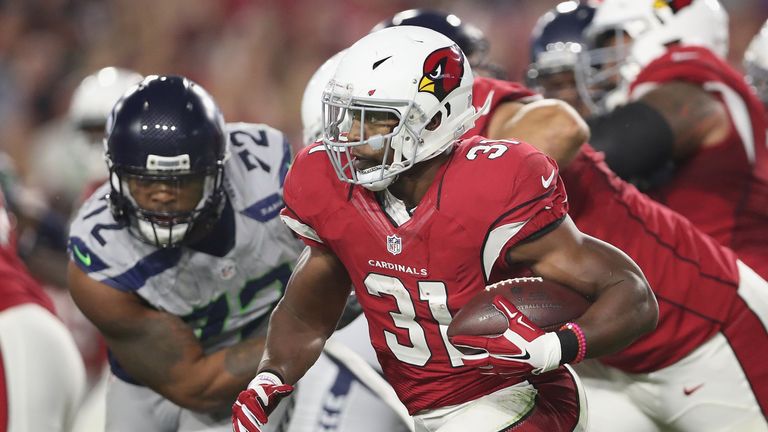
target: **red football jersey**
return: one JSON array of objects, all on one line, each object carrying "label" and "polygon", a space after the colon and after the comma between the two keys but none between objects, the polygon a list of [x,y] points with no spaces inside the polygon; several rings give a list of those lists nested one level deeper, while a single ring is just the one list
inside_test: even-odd
[{"label": "red football jersey", "polygon": [[[644,336],[622,351],[600,359],[604,362],[631,373],[650,372],[674,363],[684,357],[719,330],[736,299],[739,279],[735,254],[704,234],[683,217],[656,202],[616,176],[603,161],[602,154],[596,152],[588,145],[584,145],[578,155],[560,174],[567,190],[570,207],[569,214],[581,231],[610,243],[627,253],[642,269],[659,302],[659,322],[656,330]],[[483,100],[483,92],[487,93],[489,89],[475,88],[477,100]],[[504,93],[509,86],[495,87],[495,97]],[[516,89],[509,96],[523,93]]]},{"label": "red football jersey", "polygon": [[764,277],[768,278],[768,210],[768,150],[766,146],[766,127],[762,104],[745,82],[741,74],[706,48],[698,47],[675,47],[645,67],[631,87],[632,98],[637,98],[660,84],[672,81],[682,81],[698,85],[719,99],[727,110],[731,121],[731,131],[723,141],[713,146],[699,149],[695,155],[677,165],[675,174],[670,181],[648,192],[653,197],[689,219],[699,228],[736,252],[742,260]]},{"label": "red football jersey", "polygon": [[738,296],[739,277],[734,253],[700,231],[681,215],[657,203],[614,174],[603,161],[603,155],[585,144],[579,154],[561,173],[569,193],[570,215],[581,231],[610,243],[627,253],[642,269],[659,303],[659,320],[656,330],[643,336],[627,348],[615,354],[601,357],[602,362],[631,373],[638,373],[654,371],[677,362],[721,330]]},{"label": "red football jersey", "polygon": [[0,312],[18,305],[30,303],[37,304],[54,313],[53,303],[39,285],[28,273],[24,264],[16,253],[16,243],[15,234],[12,228],[10,216],[6,210],[4,197],[0,192]]},{"label": "red football jersey", "polygon": [[480,373],[479,369],[462,366],[459,353],[448,341],[446,332],[453,315],[487,284],[490,271],[514,244],[561,221],[567,213],[566,196],[553,161],[527,144],[513,141],[492,141],[474,136],[459,143],[410,218],[404,206],[396,219],[383,210],[384,192],[378,195],[364,188],[340,182],[321,144],[306,148],[297,157],[285,181],[283,218],[308,244],[330,249],[341,259],[350,276],[369,324],[371,341],[386,378],[411,413],[466,402],[511,385],[518,381]]}]

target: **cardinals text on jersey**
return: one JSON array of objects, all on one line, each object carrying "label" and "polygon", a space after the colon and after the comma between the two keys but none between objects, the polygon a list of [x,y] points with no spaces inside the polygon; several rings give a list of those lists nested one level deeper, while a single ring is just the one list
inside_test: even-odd
[{"label": "cardinals text on jersey", "polygon": [[284,220],[308,245],[331,249],[342,261],[350,276],[369,323],[371,340],[387,379],[411,413],[430,408],[453,405],[485,395],[512,384],[497,376],[483,375],[476,369],[462,366],[459,352],[448,342],[446,331],[454,313],[487,283],[495,266],[503,265],[507,250],[522,240],[559,224],[567,212],[565,192],[558,178],[555,163],[525,143],[513,141],[494,141],[476,137],[462,141],[454,150],[451,159],[442,166],[433,183],[411,215],[402,203],[385,190],[378,196],[369,190],[339,182],[325,153],[309,147],[299,154],[286,180]]}]

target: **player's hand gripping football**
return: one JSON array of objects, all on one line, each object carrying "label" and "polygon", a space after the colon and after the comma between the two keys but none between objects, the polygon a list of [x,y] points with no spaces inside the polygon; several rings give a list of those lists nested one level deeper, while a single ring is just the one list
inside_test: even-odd
[{"label": "player's hand gripping football", "polygon": [[293,386],[284,384],[272,373],[260,373],[252,380],[247,389],[241,392],[232,408],[232,416],[233,432],[261,432],[268,420],[268,416],[275,408],[281,399],[289,395],[293,390]]},{"label": "player's hand gripping football", "polygon": [[451,343],[458,348],[468,348],[473,354],[464,354],[462,358],[464,365],[477,367],[483,370],[483,373],[524,377],[531,374],[538,374],[552,370],[558,367],[561,359],[561,344],[557,335],[553,332],[545,332],[533,323],[514,306],[509,300],[500,295],[493,298],[493,306],[503,314],[508,320],[508,328],[500,335],[469,336],[465,335],[455,335],[450,338]]}]

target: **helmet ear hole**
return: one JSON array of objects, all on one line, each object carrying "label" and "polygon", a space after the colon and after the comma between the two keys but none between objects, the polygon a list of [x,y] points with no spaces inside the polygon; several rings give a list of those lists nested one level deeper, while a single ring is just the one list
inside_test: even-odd
[{"label": "helmet ear hole", "polygon": [[442,122],[442,111],[441,113],[440,111],[436,113],[425,127],[426,130],[433,131],[439,127]]}]

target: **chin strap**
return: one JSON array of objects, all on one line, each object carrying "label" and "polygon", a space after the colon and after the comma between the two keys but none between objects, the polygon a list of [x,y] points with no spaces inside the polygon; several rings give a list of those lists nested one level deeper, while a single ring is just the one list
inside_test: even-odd
[{"label": "chin strap", "polygon": [[[396,180],[398,176],[393,176],[381,178],[383,170],[386,173],[387,168],[383,167],[379,169],[370,173],[358,174],[358,178],[359,184],[365,188],[374,192],[378,192],[385,189]],[[375,180],[367,181],[365,177],[375,177]]]}]

